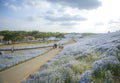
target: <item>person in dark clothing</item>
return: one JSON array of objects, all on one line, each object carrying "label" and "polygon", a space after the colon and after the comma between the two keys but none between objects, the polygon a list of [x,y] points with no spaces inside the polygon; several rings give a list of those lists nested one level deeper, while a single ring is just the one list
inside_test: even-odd
[{"label": "person in dark clothing", "polygon": [[57,48],[57,44],[55,44],[55,48]]},{"label": "person in dark clothing", "polygon": [[54,43],[53,48],[57,48],[57,44],[55,44]]}]

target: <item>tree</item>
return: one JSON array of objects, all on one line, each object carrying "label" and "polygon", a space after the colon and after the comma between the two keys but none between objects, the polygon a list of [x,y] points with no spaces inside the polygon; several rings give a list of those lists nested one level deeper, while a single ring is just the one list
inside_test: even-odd
[{"label": "tree", "polygon": [[0,35],[4,36],[3,40],[6,41],[12,41],[14,44],[14,42],[23,40],[26,36],[32,36],[36,38],[43,38],[41,39],[45,40],[45,38],[53,37],[62,38],[64,37],[64,33],[60,33],[56,32],[57,33],[53,32],[46,32],[32,31],[28,31],[30,32],[24,31],[13,31],[3,30],[5,31],[0,31]]}]

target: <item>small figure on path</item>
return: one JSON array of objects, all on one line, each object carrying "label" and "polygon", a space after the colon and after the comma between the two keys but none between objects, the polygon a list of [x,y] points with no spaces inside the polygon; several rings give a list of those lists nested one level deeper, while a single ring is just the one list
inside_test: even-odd
[{"label": "small figure on path", "polygon": [[14,46],[12,46],[11,51],[12,54],[14,51]]},{"label": "small figure on path", "polygon": [[57,48],[57,44],[55,44],[54,43],[53,48]]}]

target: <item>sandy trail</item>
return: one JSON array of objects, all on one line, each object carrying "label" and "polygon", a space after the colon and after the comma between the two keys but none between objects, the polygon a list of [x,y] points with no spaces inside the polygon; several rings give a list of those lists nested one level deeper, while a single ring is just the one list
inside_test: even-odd
[{"label": "sandy trail", "polygon": [[[41,66],[45,64],[45,63],[56,55],[62,50],[58,48],[56,49],[54,49],[42,55],[27,61],[23,63],[19,64],[4,71],[0,72],[0,83],[20,83],[21,80],[25,79],[31,74],[39,69],[40,69]],[[66,43],[66,45],[69,44],[74,43],[73,39],[72,41],[71,39],[70,41]]]}]

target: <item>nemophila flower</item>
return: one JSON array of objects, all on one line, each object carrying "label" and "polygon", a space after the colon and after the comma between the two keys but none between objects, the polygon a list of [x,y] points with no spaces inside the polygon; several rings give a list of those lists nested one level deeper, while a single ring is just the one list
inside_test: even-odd
[{"label": "nemophila flower", "polygon": [[105,55],[106,57],[109,56],[114,56],[118,54],[119,52],[120,54],[120,50],[115,47],[109,49],[104,53],[104,57]]},{"label": "nemophila flower", "polygon": [[99,60],[94,62],[92,65],[92,70],[94,71],[101,67],[104,67],[109,64],[115,64],[119,63],[119,60],[114,56],[107,56],[109,57],[105,57]]},{"label": "nemophila flower", "polygon": [[80,78],[79,83],[90,83],[89,80],[89,75],[93,72],[90,70],[88,70],[86,71],[82,74]]},{"label": "nemophila flower", "polygon": [[50,49],[44,49],[40,50],[36,49],[37,50],[31,50],[19,53],[15,53],[3,54],[0,56],[0,66],[3,66],[1,67],[0,68],[0,70],[5,69],[3,68],[7,67],[17,64],[22,61],[35,57],[39,55],[48,51]]}]

